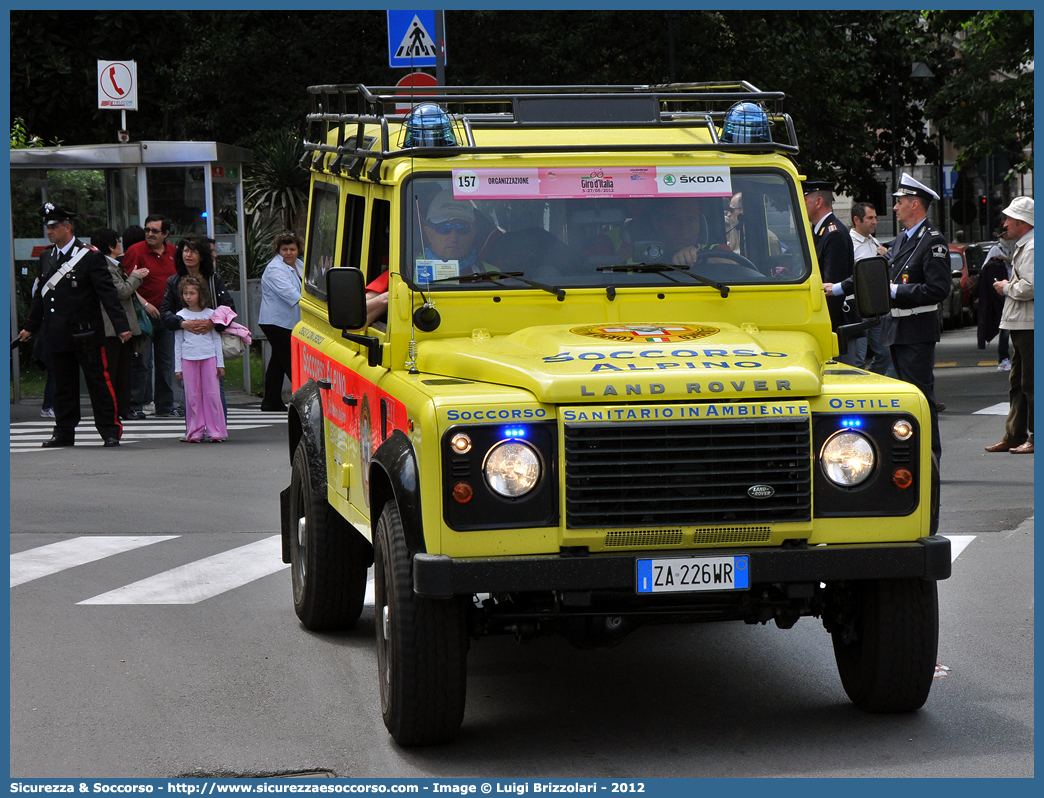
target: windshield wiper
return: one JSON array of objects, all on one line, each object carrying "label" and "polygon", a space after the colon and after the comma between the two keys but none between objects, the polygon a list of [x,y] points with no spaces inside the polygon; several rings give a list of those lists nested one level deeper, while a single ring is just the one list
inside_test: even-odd
[{"label": "windshield wiper", "polygon": [[560,301],[564,300],[566,293],[564,289],[524,278],[524,272],[520,271],[508,272],[492,272],[488,271],[442,278],[425,283],[425,285],[454,281],[462,283],[477,282],[493,282],[501,279],[510,278],[555,295]]},{"label": "windshield wiper", "polygon": [[623,263],[596,267],[596,271],[619,272],[659,273],[667,277],[666,272],[675,271],[681,272],[701,283],[717,289],[723,298],[728,296],[730,288],[723,283],[712,280],[692,271],[688,265],[682,264],[668,264],[660,262],[649,263],[641,262],[634,264]]}]

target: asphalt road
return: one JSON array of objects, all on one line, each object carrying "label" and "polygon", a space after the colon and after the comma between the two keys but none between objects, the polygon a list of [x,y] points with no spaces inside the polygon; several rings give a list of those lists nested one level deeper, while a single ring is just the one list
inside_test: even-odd
[{"label": "asphalt road", "polygon": [[88,445],[56,451],[39,449],[32,437],[47,432],[34,404],[12,407],[11,532],[12,574],[26,580],[11,588],[11,775],[21,777],[264,775],[317,772],[343,777],[378,776],[734,776],[1033,776],[1033,457],[982,452],[1003,433],[1003,416],[979,412],[1006,401],[1006,374],[978,364],[996,354],[976,351],[973,330],[946,333],[938,351],[937,377],[944,448],[941,531],[966,544],[948,580],[941,583],[940,675],[924,710],[907,716],[867,716],[849,705],[836,674],[829,638],[816,619],[803,619],[791,630],[736,624],[642,628],[610,650],[578,651],[556,637],[520,646],[508,637],[473,642],[469,657],[468,706],[461,735],[454,744],[428,749],[400,749],[390,740],[380,718],[372,607],[367,607],[355,631],[322,636],[302,629],[293,611],[289,573],[278,552],[278,493],[289,479],[285,423],[244,408],[246,397],[229,397],[238,424],[225,444],[181,444],[172,425],[140,421],[117,451]]}]

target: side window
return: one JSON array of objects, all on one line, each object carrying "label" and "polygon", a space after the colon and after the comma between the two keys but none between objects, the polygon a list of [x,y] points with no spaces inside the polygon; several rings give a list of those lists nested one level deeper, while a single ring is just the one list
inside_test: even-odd
[{"label": "side window", "polygon": [[305,267],[305,285],[310,293],[322,299],[326,300],[326,272],[334,266],[337,237],[339,194],[337,185],[316,181],[313,186],[313,192],[310,205],[311,215]]},{"label": "side window", "polygon": [[349,193],[346,198],[344,233],[344,240],[342,244],[342,266],[355,268],[364,269],[361,259],[365,206],[365,200],[363,196]]},{"label": "side window", "polygon": [[373,281],[389,268],[390,213],[390,201],[376,199],[373,203],[368,265],[366,277],[368,283]]}]

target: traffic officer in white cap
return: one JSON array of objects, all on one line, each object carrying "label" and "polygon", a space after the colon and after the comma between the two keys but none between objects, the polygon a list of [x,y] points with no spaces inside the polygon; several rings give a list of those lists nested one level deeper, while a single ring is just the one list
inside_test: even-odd
[{"label": "traffic officer in white cap", "polygon": [[931,447],[936,458],[941,460],[941,444],[938,422],[938,407],[934,391],[934,367],[936,343],[940,340],[938,305],[948,296],[951,289],[951,279],[948,243],[942,234],[928,223],[926,216],[931,201],[939,199],[938,194],[907,174],[903,174],[899,182],[894,208],[897,218],[905,229],[894,240],[888,254],[890,286],[892,301],[891,314],[883,318],[880,342],[889,346],[898,378],[916,386],[925,396],[931,411],[932,427]]}]

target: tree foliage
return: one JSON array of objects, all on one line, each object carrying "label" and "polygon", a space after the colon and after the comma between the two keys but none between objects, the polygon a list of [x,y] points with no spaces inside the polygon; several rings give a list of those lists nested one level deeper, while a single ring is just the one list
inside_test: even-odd
[{"label": "tree foliage", "polygon": [[254,147],[254,160],[250,176],[246,179],[244,199],[252,211],[264,211],[277,215],[284,229],[294,229],[300,212],[305,206],[309,185],[309,173],[300,164],[305,151],[302,139],[295,127],[272,134]]},{"label": "tree foliage", "polygon": [[928,12],[934,30],[957,45],[947,68],[946,80],[926,104],[926,111],[938,124],[946,137],[962,150],[957,161],[958,167],[1000,151],[1013,157],[1018,172],[1032,169],[1032,159],[1024,159],[1021,150],[1033,143],[1033,11],[1026,10]]},{"label": "tree foliage", "polygon": [[[641,84],[745,79],[761,89],[786,92],[784,108],[793,118],[802,150],[795,159],[806,175],[837,178],[842,189],[865,197],[876,185],[874,171],[898,164],[938,160],[937,145],[925,135],[925,112],[939,120],[947,137],[976,153],[1007,130],[1024,142],[1032,140],[1032,72],[1026,78],[1017,68],[1032,52],[1032,12],[940,12],[924,17],[917,11],[446,11],[448,82],[452,85],[586,84],[593,83]],[[262,147],[272,131],[299,128],[308,108],[307,85],[326,83],[393,84],[405,71],[388,69],[386,19],[384,11],[15,11],[11,12],[11,111],[42,137],[80,143],[115,140],[116,115],[95,108],[97,58],[134,58],[138,63],[141,110],[127,114],[133,139],[210,139],[248,147]],[[936,78],[911,79],[913,61],[926,62]],[[948,35],[959,30],[966,36],[956,60]],[[990,80],[996,69],[1014,75],[1012,82]],[[983,110],[991,111],[985,137],[980,132]]]}]

